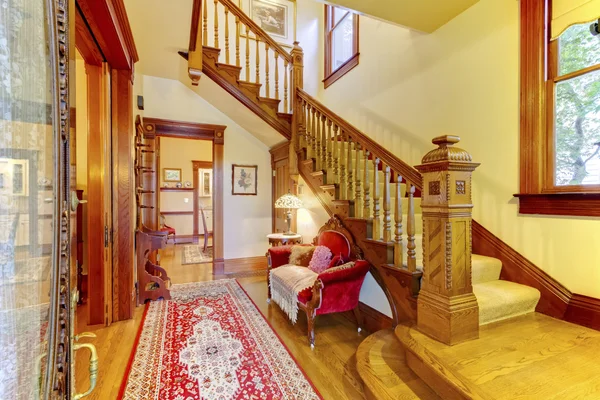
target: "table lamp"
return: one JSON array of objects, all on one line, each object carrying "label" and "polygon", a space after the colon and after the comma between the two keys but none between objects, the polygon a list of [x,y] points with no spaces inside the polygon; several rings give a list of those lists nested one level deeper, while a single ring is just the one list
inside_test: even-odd
[{"label": "table lamp", "polygon": [[302,201],[297,197],[289,192],[276,200],[275,204],[275,208],[280,209],[287,209],[286,214],[287,231],[282,234],[287,235],[294,235],[297,233],[291,232],[291,222],[292,216],[291,209],[297,209],[302,207]]}]

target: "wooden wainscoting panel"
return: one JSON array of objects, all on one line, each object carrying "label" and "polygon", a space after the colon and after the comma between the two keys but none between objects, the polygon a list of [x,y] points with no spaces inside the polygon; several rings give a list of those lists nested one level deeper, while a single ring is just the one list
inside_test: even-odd
[{"label": "wooden wainscoting panel", "polygon": [[267,256],[257,256],[255,257],[248,257],[244,258],[228,259],[224,260],[224,274],[234,274],[254,271],[267,270]]},{"label": "wooden wainscoting panel", "polygon": [[568,305],[564,319],[567,321],[595,329],[600,331],[600,299],[599,299],[578,294],[573,294]]},{"label": "wooden wainscoting panel", "polygon": [[[387,329],[393,329],[393,322],[392,318],[371,307],[363,302],[359,302],[359,309],[362,316],[364,329],[372,333],[382,330]],[[353,311],[348,311],[343,313],[344,317],[357,324],[356,318]]]}]

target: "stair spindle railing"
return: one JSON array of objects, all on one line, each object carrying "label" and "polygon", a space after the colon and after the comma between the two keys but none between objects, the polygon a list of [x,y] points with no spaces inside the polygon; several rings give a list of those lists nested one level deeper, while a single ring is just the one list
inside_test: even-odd
[{"label": "stair spindle railing", "polygon": [[235,19],[236,42],[236,53],[235,51],[236,59],[236,66],[240,68],[240,21],[238,16],[236,16]]},{"label": "stair spindle railing", "polygon": [[402,221],[403,217],[402,202],[402,178],[400,175],[396,175],[395,206],[394,214],[395,218],[394,231],[394,264],[399,267],[403,266],[403,232]]},{"label": "stair spindle railing", "polygon": [[340,150],[340,176],[339,191],[341,199],[347,199],[347,185],[346,162],[346,152],[345,146],[346,140],[343,129],[340,132],[340,144],[339,142]]},{"label": "stair spindle railing", "polygon": [[391,232],[391,182],[391,169],[389,165],[386,165],[384,169],[384,175],[383,198],[383,242],[391,242],[392,237]]},{"label": "stair spindle railing", "polygon": [[321,130],[321,116],[320,112],[316,111],[316,118],[315,122],[316,126],[315,133],[316,138],[315,142],[316,162],[316,170],[322,170],[322,147],[321,143],[322,139]]},{"label": "stair spindle railing", "polygon": [[364,184],[363,207],[363,213],[362,217],[368,219],[371,217],[370,200],[370,195],[369,172],[369,159],[371,155],[370,151],[365,149],[364,154]]},{"label": "stair spindle railing", "polygon": [[320,122],[321,130],[321,163],[322,169],[326,171],[327,169],[327,138],[326,121],[326,117],[323,115],[321,115],[321,124]]},{"label": "stair spindle railing", "polygon": [[408,203],[407,228],[407,267],[410,272],[416,272],[416,260],[415,227],[415,211],[414,200],[415,186],[408,182],[407,181]]},{"label": "stair spindle railing", "polygon": [[362,200],[361,173],[360,169],[361,165],[361,145],[357,142],[355,146],[355,161],[354,165],[355,189],[355,194],[354,198],[355,204],[355,217],[360,218],[362,217],[363,211]]},{"label": "stair spindle railing", "polygon": [[347,138],[347,179],[346,177],[347,184],[346,186],[347,190],[346,197],[349,201],[354,198],[354,179],[353,156],[353,140],[349,135]]},{"label": "stair spindle railing", "polygon": [[374,157],[373,162],[374,169],[373,174],[374,177],[373,182],[373,211],[372,234],[372,238],[376,240],[381,240],[381,230],[380,207],[380,189],[379,168],[380,160],[378,157]]},{"label": "stair spindle railing", "polygon": [[334,143],[332,135],[332,121],[329,119],[327,119],[327,168],[329,173],[333,175],[333,147]]},{"label": "stair spindle railing", "polygon": [[339,155],[340,140],[338,136],[338,129],[339,129],[337,124],[333,124],[333,166],[334,182],[339,185],[340,183],[340,177],[339,166],[340,162]]},{"label": "stair spindle railing", "polygon": [[219,48],[219,30],[218,26],[219,22],[218,11],[218,0],[214,0],[214,48]]},{"label": "stair spindle railing", "polygon": [[203,46],[208,46],[208,9],[207,7],[208,1],[204,1],[203,4]]},{"label": "stair spindle railing", "polygon": [[225,17],[225,50],[226,64],[230,64],[230,60],[229,41],[229,11],[227,7],[225,5],[224,9]]}]

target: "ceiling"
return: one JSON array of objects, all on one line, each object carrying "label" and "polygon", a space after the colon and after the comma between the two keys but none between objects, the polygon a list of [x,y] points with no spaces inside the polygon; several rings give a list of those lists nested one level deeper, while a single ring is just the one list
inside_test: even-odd
[{"label": "ceiling", "polygon": [[347,8],[383,20],[404,26],[409,28],[427,33],[431,33],[439,28],[479,1],[480,0],[328,0],[327,3]]}]

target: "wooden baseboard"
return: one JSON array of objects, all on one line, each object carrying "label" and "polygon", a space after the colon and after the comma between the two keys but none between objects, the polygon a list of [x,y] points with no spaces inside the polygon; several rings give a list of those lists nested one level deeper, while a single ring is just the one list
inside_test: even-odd
[{"label": "wooden baseboard", "polygon": [[260,270],[267,270],[267,256],[255,256],[257,257],[252,257],[229,259],[224,260],[224,274],[233,274],[242,272],[246,272]]},{"label": "wooden baseboard", "polygon": [[473,221],[472,227],[473,245],[473,253],[497,258],[502,261],[502,268],[501,279],[526,285],[538,289],[541,295],[536,311],[553,317],[600,330],[600,299],[573,293],[564,286],[478,223]]},{"label": "wooden baseboard", "polygon": [[[392,318],[389,317],[375,309],[365,304],[366,303],[359,302],[359,309],[362,315],[364,328],[368,331],[372,333],[385,329],[390,329],[393,327],[393,323]],[[344,313],[343,314],[345,317],[354,323],[356,323],[356,319],[352,310]]]},{"label": "wooden baseboard", "polygon": [[[174,240],[176,244],[197,244],[203,241],[203,235],[175,235]],[[212,237],[212,232],[209,232],[209,238]],[[171,239],[168,240],[171,241]]]}]

